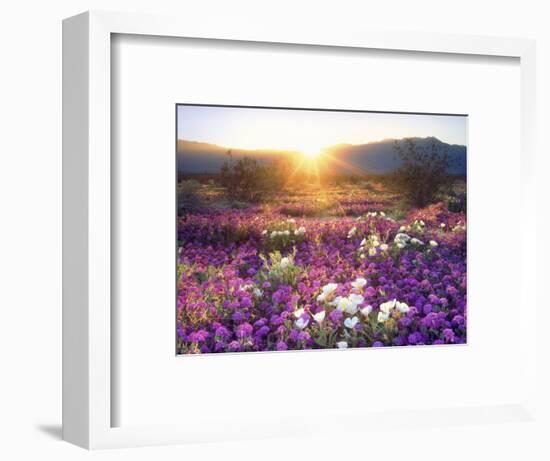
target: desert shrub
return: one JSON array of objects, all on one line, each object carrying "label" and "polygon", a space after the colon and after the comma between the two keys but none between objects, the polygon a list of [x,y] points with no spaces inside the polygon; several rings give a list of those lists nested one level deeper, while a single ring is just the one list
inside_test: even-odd
[{"label": "desert shrub", "polygon": [[282,187],[287,176],[285,162],[281,161],[275,161],[268,165],[262,163],[256,159],[248,157],[244,157],[236,161],[232,158],[231,151],[228,151],[228,159],[221,168],[220,175],[220,183],[226,190],[228,195],[233,198],[241,201],[256,202],[261,201],[278,190]]},{"label": "desert shrub", "polygon": [[277,158],[270,163],[266,169],[266,177],[265,179],[268,183],[269,187],[271,191],[278,192],[286,186],[289,178],[291,177],[293,172],[295,169],[292,164],[290,160],[286,158]]},{"label": "desert shrub", "polygon": [[393,175],[393,185],[402,195],[404,200],[411,205],[417,207],[423,207],[431,203],[436,202],[441,190],[449,181],[448,170],[450,163],[447,153],[438,145],[434,142],[427,146],[420,146],[413,139],[407,138],[401,143],[396,142],[395,149],[403,164]]},{"label": "desert shrub", "polygon": [[199,182],[193,179],[185,180],[179,182],[177,190],[177,201],[179,214],[192,213],[198,211],[203,205],[203,200],[199,191],[201,186]]},{"label": "desert shrub", "polygon": [[465,213],[467,208],[466,193],[450,193],[445,197],[445,201],[447,205],[448,211],[455,213]]}]

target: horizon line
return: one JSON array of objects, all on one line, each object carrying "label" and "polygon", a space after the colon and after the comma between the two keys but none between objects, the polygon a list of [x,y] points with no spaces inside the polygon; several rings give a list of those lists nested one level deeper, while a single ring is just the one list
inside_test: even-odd
[{"label": "horizon line", "polygon": [[[407,139],[426,139],[433,138],[441,142],[450,146],[456,146],[467,147],[466,144],[447,143],[436,136],[407,136],[400,138],[386,138],[360,143],[352,143],[343,141],[338,143],[326,145],[320,148],[320,150],[324,150],[328,148],[342,145],[353,146],[353,147],[380,143],[388,141],[399,141]],[[294,148],[262,147],[244,147],[223,145],[212,142],[193,139],[187,139],[176,137],[177,141],[181,141],[205,144],[225,149],[233,149],[251,151],[260,151],[264,150],[288,152],[302,152],[301,149]],[[312,111],[317,109],[308,109]]]}]

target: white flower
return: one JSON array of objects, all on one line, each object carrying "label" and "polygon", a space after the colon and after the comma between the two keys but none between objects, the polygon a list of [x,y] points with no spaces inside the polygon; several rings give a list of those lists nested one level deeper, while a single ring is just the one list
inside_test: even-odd
[{"label": "white flower", "polygon": [[253,285],[251,284],[243,284],[245,285],[240,285],[239,288],[240,291],[247,291],[253,287]]},{"label": "white flower", "polygon": [[388,320],[390,315],[391,314],[380,311],[377,318],[378,322],[382,323]]},{"label": "white flower", "polygon": [[386,216],[385,212],[381,211],[379,212],[380,216],[385,217]]},{"label": "white flower", "polygon": [[368,252],[369,256],[375,256],[377,252],[376,253],[376,248],[369,248]]},{"label": "white flower", "polygon": [[395,236],[394,241],[396,243],[408,243],[411,239],[412,238],[408,235],[404,233],[399,233]]},{"label": "white flower", "polygon": [[423,220],[420,220],[419,222],[421,226],[425,226],[425,224]]},{"label": "white flower", "polygon": [[402,225],[401,227],[400,225],[399,232],[403,232],[407,230],[406,227],[407,226]]},{"label": "white flower", "polygon": [[332,303],[332,305],[336,306],[337,309],[343,312],[349,312],[350,314],[354,314],[357,310],[357,306],[350,301],[347,297],[338,296],[335,299]]},{"label": "white flower", "polygon": [[264,235],[265,235],[269,232],[267,230],[263,230],[261,234]]},{"label": "white flower", "polygon": [[308,319],[305,319],[301,317],[294,322],[296,327],[300,329],[301,330],[305,328],[308,325],[309,321]]},{"label": "white flower", "polygon": [[324,321],[326,314],[326,313],[324,310],[312,315],[314,320],[319,324],[320,324]]},{"label": "white flower", "polygon": [[288,267],[290,263],[290,261],[288,257],[283,257],[280,262],[280,265],[281,269],[284,269]]},{"label": "white flower", "polygon": [[381,244],[380,246],[380,250],[383,251],[387,251],[388,249],[388,245],[386,244]]},{"label": "white flower", "polygon": [[287,218],[287,223],[294,223],[296,222],[295,219],[291,218],[289,218],[288,220]]},{"label": "white flower", "polygon": [[410,308],[409,307],[406,303],[402,302],[397,302],[396,305],[397,310],[402,313],[406,313],[409,312]]},{"label": "white flower", "polygon": [[330,294],[336,290],[338,286],[338,284],[336,283],[329,283],[322,287],[322,289],[323,293]]},{"label": "white flower", "polygon": [[347,312],[351,314],[353,314],[357,311],[357,307],[350,299],[346,297],[339,296],[335,298],[335,299],[331,304],[333,305],[339,310],[343,312]]},{"label": "white flower", "polygon": [[411,244],[416,245],[424,245],[424,243],[420,240],[416,238],[412,238],[410,241]]},{"label": "white flower", "polygon": [[306,231],[305,227],[302,226],[293,232],[297,236],[303,235],[307,232]]},{"label": "white flower", "polygon": [[398,300],[394,299],[389,301],[388,301],[381,304],[380,307],[380,311],[385,313],[389,315],[392,309],[394,309]]},{"label": "white flower", "polygon": [[356,294],[352,294],[348,297],[344,297],[340,296],[336,297],[332,304],[339,310],[353,315],[358,311],[358,305],[364,301],[364,296]]},{"label": "white flower", "polygon": [[253,293],[255,297],[260,298],[263,296],[263,291],[260,289],[256,287],[253,289]]},{"label": "white flower", "polygon": [[304,308],[300,308],[293,312],[293,314],[296,318],[300,318],[303,314],[304,312]]},{"label": "white flower", "polygon": [[446,224],[445,223],[441,223],[440,226],[441,228],[445,228],[446,226]]},{"label": "white flower", "polygon": [[288,230],[286,230],[282,233],[285,233],[283,234],[287,236],[290,235],[290,231]]},{"label": "white flower", "polygon": [[367,245],[367,241],[364,237],[360,244],[360,246],[364,246]]},{"label": "white flower", "polygon": [[271,237],[272,239],[276,237],[277,236],[277,232],[276,231],[272,231],[270,235],[270,239]]},{"label": "white flower", "polygon": [[361,313],[364,317],[368,317],[372,310],[373,309],[371,305],[367,305],[361,309]]},{"label": "white flower", "polygon": [[430,240],[429,243],[430,246],[433,247],[437,247],[438,245],[438,243],[436,241],[432,240]]},{"label": "white flower", "polygon": [[357,289],[361,289],[362,288],[367,284],[367,280],[365,278],[359,277],[355,279],[355,281],[351,283],[352,287]]},{"label": "white flower", "polygon": [[336,345],[338,348],[339,349],[347,349],[348,347],[348,343],[345,341],[339,341],[341,342],[337,342]]},{"label": "white flower", "polygon": [[322,287],[322,293],[316,299],[320,302],[325,301],[327,297],[328,297],[337,289],[338,285],[339,284],[333,283],[329,283]]},{"label": "white flower", "polygon": [[364,297],[361,295],[353,293],[354,294],[350,294],[348,298],[349,301],[356,306],[364,302]]},{"label": "white flower", "polygon": [[358,317],[354,316],[353,318],[346,318],[344,322],[344,326],[352,330],[359,321]]},{"label": "white flower", "polygon": [[351,228],[348,233],[348,239],[353,237],[356,233],[357,232],[357,228],[355,226]]},{"label": "white flower", "polygon": [[408,244],[411,239],[412,238],[408,235],[404,233],[399,233],[394,237],[394,242],[398,248],[402,249],[403,248]]}]

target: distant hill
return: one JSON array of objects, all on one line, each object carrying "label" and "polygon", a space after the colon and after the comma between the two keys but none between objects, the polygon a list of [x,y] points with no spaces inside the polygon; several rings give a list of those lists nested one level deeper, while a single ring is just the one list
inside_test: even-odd
[{"label": "distant hill", "polygon": [[221,167],[228,158],[227,152],[231,150],[231,155],[235,161],[245,157],[254,157],[261,161],[270,162],[282,156],[291,156],[302,155],[298,152],[277,150],[258,150],[232,149],[218,145],[200,142],[183,140],[178,140],[177,149],[177,166],[179,172],[190,173],[215,173],[219,171]]},{"label": "distant hill", "polygon": [[[326,147],[318,158],[326,165],[330,164],[330,170],[334,172],[361,171],[365,173],[380,174],[392,172],[400,167],[401,161],[396,152],[396,143],[403,146],[404,140],[387,139],[387,140],[358,145],[342,144]],[[183,140],[178,141],[177,163],[178,171],[184,173],[217,173],[227,158],[228,148],[207,143]],[[446,153],[450,159],[449,173],[466,175],[466,146],[447,144],[434,137],[425,138],[412,138],[417,146],[424,148],[430,148],[434,144],[440,153]],[[302,155],[297,151],[232,149],[231,154],[235,160],[248,156],[254,157],[261,161],[270,162],[282,156],[298,158]],[[336,161],[329,161],[330,157]]]},{"label": "distant hill", "polygon": [[[379,174],[391,172],[399,168],[402,163],[396,151],[396,145],[404,146],[404,140],[399,140],[390,139],[381,141],[358,145],[343,144],[329,147],[324,151],[344,162],[371,173]],[[445,143],[434,137],[427,137],[425,138],[412,138],[418,147],[423,148],[430,149],[432,145],[435,145],[439,152],[448,154],[450,161],[450,165],[449,172],[453,174],[466,174],[466,147],[459,145],[452,145]]]}]

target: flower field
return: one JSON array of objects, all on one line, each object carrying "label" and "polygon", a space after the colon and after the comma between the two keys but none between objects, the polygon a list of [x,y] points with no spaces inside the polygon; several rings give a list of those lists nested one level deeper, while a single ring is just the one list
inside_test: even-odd
[{"label": "flower field", "polygon": [[397,198],[382,188],[375,189],[361,186],[332,187],[320,192],[306,187],[284,192],[269,203],[231,207],[224,203],[215,187],[203,185],[200,191],[202,198],[200,209],[178,216],[177,315],[177,354],[233,352],[455,344],[466,343],[466,215],[461,212],[453,212],[442,202],[419,209],[409,209],[400,215],[394,211]]}]

